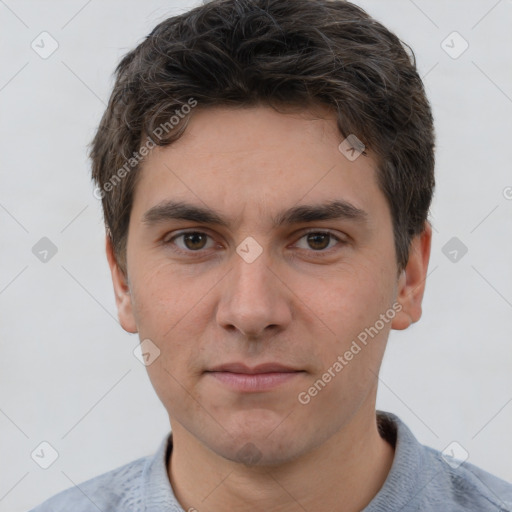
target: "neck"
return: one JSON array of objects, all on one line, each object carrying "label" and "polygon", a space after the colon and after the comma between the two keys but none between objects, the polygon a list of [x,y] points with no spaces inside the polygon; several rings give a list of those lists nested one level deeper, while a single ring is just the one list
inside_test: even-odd
[{"label": "neck", "polygon": [[342,503],[344,512],[357,512],[367,506],[383,485],[393,462],[394,448],[380,436],[376,421],[374,402],[367,410],[359,410],[349,423],[320,446],[297,459],[280,466],[247,466],[224,459],[205,447],[181,425],[173,426],[173,450],[168,465],[169,478],[176,497],[185,510],[196,510],[200,512],[218,512],[226,510],[251,511],[256,509],[283,512],[306,510],[325,512],[339,509]]}]

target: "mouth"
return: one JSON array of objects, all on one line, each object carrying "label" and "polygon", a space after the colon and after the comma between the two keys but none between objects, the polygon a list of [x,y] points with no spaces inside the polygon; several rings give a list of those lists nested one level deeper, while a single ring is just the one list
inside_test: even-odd
[{"label": "mouth", "polygon": [[249,367],[242,363],[229,363],[212,368],[204,373],[213,378],[224,386],[234,391],[241,392],[257,392],[268,391],[287,383],[306,372],[276,363],[266,363],[253,367]]}]

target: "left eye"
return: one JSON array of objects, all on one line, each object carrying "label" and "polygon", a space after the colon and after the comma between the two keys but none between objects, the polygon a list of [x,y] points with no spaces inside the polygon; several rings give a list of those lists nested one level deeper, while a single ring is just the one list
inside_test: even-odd
[{"label": "left eye", "polygon": [[[329,247],[330,242],[336,241],[342,243],[343,241],[339,238],[329,232],[308,232],[299,239],[301,240],[305,239],[308,246],[316,252],[323,251],[326,249],[333,247],[331,246]],[[308,249],[308,247],[300,247],[303,248]]]},{"label": "left eye", "polygon": [[207,239],[211,237],[205,233],[201,232],[185,232],[187,233],[182,233],[171,238],[165,243],[171,243],[177,240],[182,239],[184,246],[177,243],[178,248],[184,251],[188,251],[195,252],[202,249],[207,249],[206,244]]}]

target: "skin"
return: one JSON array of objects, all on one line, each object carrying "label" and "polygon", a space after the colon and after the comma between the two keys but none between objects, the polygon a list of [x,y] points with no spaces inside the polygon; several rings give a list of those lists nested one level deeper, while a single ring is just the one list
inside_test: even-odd
[{"label": "skin", "polygon": [[[279,113],[270,108],[261,106],[241,109],[215,108],[194,111],[184,136],[170,146],[154,149],[144,163],[134,197],[127,242],[127,276],[119,269],[108,236],[106,247],[121,325],[125,330],[151,340],[162,352],[147,368],[151,382],[168,413],[173,433],[173,449],[167,470],[173,489],[184,510],[195,509],[201,512],[272,510],[328,512],[342,505],[345,512],[358,511],[367,505],[381,488],[392,464],[395,449],[378,434],[375,415],[378,375],[390,329],[405,329],[420,318],[432,232],[427,221],[423,233],[413,239],[407,268],[398,274],[390,210],[376,180],[376,164],[371,152],[351,162],[337,148],[342,140],[333,115],[323,108],[292,113]],[[233,360],[251,366],[274,361],[303,371],[274,389],[253,393],[234,391],[204,371]],[[342,198],[368,213],[366,224],[345,219],[315,221],[291,226],[273,226],[270,219],[280,211],[298,205],[320,203]],[[297,401],[299,393],[307,391],[350,346],[360,332],[374,324],[396,302],[402,309],[306,406]],[[148,209],[167,199],[181,200],[214,209],[231,223],[229,228],[186,220],[170,219],[149,227],[142,219]],[[235,250],[250,235],[263,249],[258,258],[249,264]],[[346,242],[309,240],[305,231],[328,232]],[[189,242],[182,236],[164,245],[181,230],[190,229],[209,235]],[[252,463],[239,455],[249,448],[257,455]]]}]

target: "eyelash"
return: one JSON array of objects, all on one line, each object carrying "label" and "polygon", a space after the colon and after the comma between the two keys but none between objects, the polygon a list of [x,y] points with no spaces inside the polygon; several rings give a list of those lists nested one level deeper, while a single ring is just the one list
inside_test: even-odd
[{"label": "eyelash", "polygon": [[[349,242],[340,238],[330,231],[326,230],[311,230],[302,234],[299,238],[300,240],[311,234],[329,235],[331,238],[329,242],[333,239],[338,242],[338,245],[343,246]],[[212,238],[208,233],[195,230],[191,230],[178,233],[169,239],[163,241],[163,245],[174,245],[175,240],[189,234],[196,234],[205,235],[210,238]],[[208,249],[200,249],[196,251],[190,250],[185,250],[175,246],[172,250],[180,254],[187,255],[196,254],[200,255]],[[320,257],[323,255],[330,254],[331,250],[336,247],[330,247],[332,248],[314,251],[313,249],[300,249],[314,254],[316,256]]]}]

